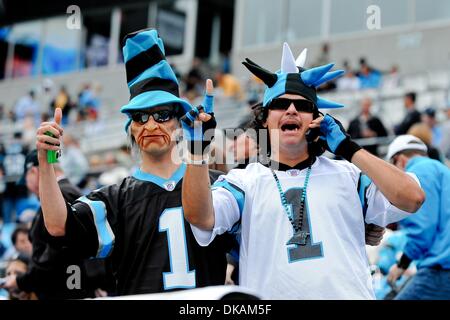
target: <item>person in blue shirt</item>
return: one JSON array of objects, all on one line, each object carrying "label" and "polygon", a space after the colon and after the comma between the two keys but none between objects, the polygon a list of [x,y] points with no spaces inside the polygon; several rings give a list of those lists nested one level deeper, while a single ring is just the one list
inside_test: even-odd
[{"label": "person in blue shirt", "polygon": [[[416,267],[414,261],[409,267],[403,275],[395,282],[395,286],[387,281],[390,268],[397,263],[397,258],[401,256],[402,253],[407,240],[406,234],[404,229],[399,229],[386,234],[378,254],[378,259],[376,265],[379,271],[378,277],[373,274],[374,282],[374,289],[377,300],[392,300],[404,287],[416,272]],[[396,228],[396,224],[391,226]]]},{"label": "person in blue shirt", "polygon": [[440,162],[427,157],[427,148],[421,140],[410,135],[404,135],[396,138],[389,147],[387,158],[398,167],[417,176],[426,195],[426,199],[422,206],[416,214],[409,217],[400,222],[400,226],[405,230],[407,238],[400,260],[389,270],[388,281],[392,284],[401,277],[412,261],[416,261],[418,271],[416,275],[399,294],[396,299],[405,300],[432,299],[430,300],[450,299],[450,183],[450,169]]},{"label": "person in blue shirt", "polygon": [[358,77],[360,81],[360,85],[361,89],[376,88],[380,87],[382,79],[382,75],[379,71],[372,68],[368,65],[365,59],[366,58],[361,58],[360,61],[360,70],[357,74]]}]

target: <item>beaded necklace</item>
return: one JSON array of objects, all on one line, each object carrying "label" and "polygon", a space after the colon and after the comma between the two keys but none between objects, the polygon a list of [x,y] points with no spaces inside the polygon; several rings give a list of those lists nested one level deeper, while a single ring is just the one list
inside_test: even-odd
[{"label": "beaded necklace", "polygon": [[294,236],[289,240],[287,244],[306,245],[306,241],[309,233],[305,231],[302,231],[303,221],[305,206],[306,192],[309,181],[310,174],[311,170],[311,164],[310,164],[307,171],[304,184],[302,189],[302,193],[300,201],[300,208],[298,216],[294,218],[294,213],[290,209],[286,196],[281,187],[279,179],[275,172],[271,167],[272,174],[276,182],[278,190],[284,210],[294,230]]}]

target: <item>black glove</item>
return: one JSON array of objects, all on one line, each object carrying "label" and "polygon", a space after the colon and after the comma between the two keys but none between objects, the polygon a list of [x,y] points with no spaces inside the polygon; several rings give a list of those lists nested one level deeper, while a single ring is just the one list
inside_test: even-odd
[{"label": "black glove", "polygon": [[[191,154],[196,155],[204,155],[205,150],[210,144],[214,137],[214,131],[217,125],[214,115],[214,100],[212,95],[205,95],[203,105],[192,109],[183,116],[180,120],[183,130],[183,134],[188,143],[188,149]],[[197,116],[202,112],[205,112],[211,116],[210,120],[204,122],[197,120]],[[204,135],[208,132],[207,136]]]}]

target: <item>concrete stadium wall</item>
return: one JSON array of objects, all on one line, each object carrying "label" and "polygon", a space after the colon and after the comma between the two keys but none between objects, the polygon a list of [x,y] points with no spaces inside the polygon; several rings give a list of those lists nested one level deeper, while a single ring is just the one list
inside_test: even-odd
[{"label": "concrete stadium wall", "polygon": [[[102,85],[102,91],[100,95],[102,99],[102,104],[116,104],[118,108],[128,101],[129,95],[126,83],[124,65],[119,65],[112,67],[104,67],[77,72],[58,75],[47,77],[54,81],[55,86],[54,90],[58,91],[61,85],[65,85],[72,98],[75,98],[81,89],[84,83],[90,83],[94,82]],[[0,82],[0,103],[4,104],[5,108],[8,110],[13,107],[18,98],[22,96],[31,89],[41,87],[44,77],[38,77],[32,78],[29,77],[3,81]]]},{"label": "concrete stadium wall", "polygon": [[[332,35],[328,41],[330,45],[330,60],[336,63],[339,68],[345,59],[349,60],[352,67],[357,69],[360,56],[366,56],[369,64],[384,71],[388,71],[393,64],[398,65],[401,73],[407,74],[421,72],[431,69],[435,70],[445,68],[450,69],[450,23],[441,24],[432,24],[418,28],[411,27],[395,28],[388,28],[375,31],[356,33],[348,35]],[[278,70],[280,66],[282,43],[245,48],[235,48],[232,61],[233,72],[242,78],[248,77],[248,73],[241,63],[247,57],[271,70]],[[295,55],[299,54],[303,48],[308,47],[307,66],[314,62],[319,56],[323,40],[309,40],[307,41],[297,41],[289,43]]]}]

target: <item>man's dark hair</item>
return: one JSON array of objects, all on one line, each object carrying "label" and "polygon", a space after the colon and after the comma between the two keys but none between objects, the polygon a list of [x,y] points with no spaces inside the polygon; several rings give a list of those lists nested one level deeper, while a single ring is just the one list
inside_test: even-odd
[{"label": "man's dark hair", "polygon": [[406,97],[410,98],[413,103],[417,102],[416,101],[416,93],[414,92],[409,92],[405,94],[405,98]]},{"label": "man's dark hair", "polygon": [[14,231],[11,236],[11,240],[14,246],[16,245],[18,235],[21,233],[29,234],[29,229],[23,225],[18,225]]},{"label": "man's dark hair", "polygon": [[411,158],[413,156],[428,156],[428,154],[424,151],[419,150],[415,150],[409,149],[411,150],[404,150],[399,152],[395,155],[393,157],[397,156],[398,155],[402,154],[409,158]]}]

